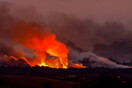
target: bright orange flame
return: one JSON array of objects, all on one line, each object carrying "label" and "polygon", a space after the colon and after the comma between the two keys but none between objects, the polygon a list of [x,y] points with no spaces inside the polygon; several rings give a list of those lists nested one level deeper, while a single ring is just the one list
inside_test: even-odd
[{"label": "bright orange flame", "polygon": [[[36,65],[43,66],[47,66],[53,68],[67,68],[68,64],[68,57],[67,59],[68,50],[64,44],[56,40],[54,35],[53,34],[51,35],[46,36],[42,39],[37,38],[29,39],[31,40],[26,43],[26,44],[28,48],[30,48],[34,50],[35,50],[35,54],[37,55],[37,59],[36,59],[32,62],[30,62],[32,66]],[[30,42],[33,44],[27,44],[28,43]],[[47,53],[48,55],[46,55]],[[48,57],[49,56],[49,59]]]},{"label": "bright orange flame", "polygon": [[[13,40],[16,40],[14,41],[18,42],[27,48],[31,49],[35,52],[33,53],[38,57],[32,61],[29,61],[24,58],[23,59],[31,66],[39,65],[40,66],[45,66],[53,68],[68,68],[68,50],[66,46],[62,43],[56,40],[56,38],[54,34],[47,32],[46,32],[39,26],[34,26],[34,23],[33,25],[29,23],[23,23],[23,22],[19,24],[14,28],[13,29],[9,34]],[[13,35],[16,35],[17,33],[17,37]],[[12,32],[13,30],[13,34]],[[79,67],[78,65],[77,67]]]},{"label": "bright orange flame", "polygon": [[69,67],[78,68],[83,68],[85,67],[81,64],[74,64]]}]

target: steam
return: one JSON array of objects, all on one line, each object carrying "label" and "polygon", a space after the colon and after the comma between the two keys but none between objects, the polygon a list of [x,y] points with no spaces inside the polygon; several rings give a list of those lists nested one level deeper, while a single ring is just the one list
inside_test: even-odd
[{"label": "steam", "polygon": [[[111,61],[106,58],[96,55],[92,52],[97,44],[101,44],[108,45],[112,44],[114,42],[128,41],[131,44],[132,41],[131,36],[132,33],[130,29],[124,26],[123,24],[114,22],[106,22],[102,24],[97,23],[92,20],[88,19],[84,20],[65,14],[59,13],[54,13],[50,15],[47,19],[42,16],[34,9],[29,8],[29,9],[24,8],[24,9],[16,5],[16,6],[11,3],[3,2],[1,2],[0,5],[0,42],[6,44],[6,46],[0,44],[0,52],[1,56],[0,57],[2,61],[3,62],[4,62],[2,58],[10,58],[10,56],[13,56],[17,58],[18,53],[19,51],[21,56],[33,56],[32,54],[32,50],[30,50],[22,46],[20,43],[25,43],[22,41],[27,39],[25,38],[27,37],[31,38],[33,34],[34,35],[39,37],[40,38],[52,32],[56,34],[57,38],[61,41],[65,43],[68,43],[68,41],[72,41],[73,42],[79,47],[80,51],[78,51],[70,47],[69,48],[70,51],[69,54],[70,61],[73,63],[79,63],[79,61],[81,61],[85,58],[89,58],[89,60],[94,62],[96,62],[90,65],[93,67],[99,67],[120,68],[127,68],[130,66],[119,65],[114,62]],[[27,24],[31,24],[32,25],[27,25]],[[29,53],[27,55],[26,51],[27,52]],[[22,25],[24,25],[24,29]],[[8,47],[11,46],[11,48]],[[27,36],[25,37],[22,36]],[[14,50],[9,50],[12,49]]]}]

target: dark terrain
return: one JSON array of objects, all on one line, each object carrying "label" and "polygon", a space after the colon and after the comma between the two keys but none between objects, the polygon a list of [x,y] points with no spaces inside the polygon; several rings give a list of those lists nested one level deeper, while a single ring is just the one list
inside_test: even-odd
[{"label": "dark terrain", "polygon": [[106,69],[102,68],[90,69],[86,68],[80,69],[71,68],[67,69],[53,69],[45,67],[37,67],[39,66],[33,67],[7,67],[1,66],[0,69],[0,88],[132,88],[132,69]]}]

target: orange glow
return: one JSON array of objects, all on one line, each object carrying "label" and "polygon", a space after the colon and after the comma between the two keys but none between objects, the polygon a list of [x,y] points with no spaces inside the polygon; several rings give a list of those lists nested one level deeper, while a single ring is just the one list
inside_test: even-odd
[{"label": "orange glow", "polygon": [[83,68],[85,67],[81,64],[74,64],[69,67],[78,68]]},{"label": "orange glow", "polygon": [[[27,61],[29,60],[25,58],[21,58],[24,60],[31,66],[35,66],[36,65],[49,67],[54,68],[68,68],[68,50],[66,46],[62,43],[56,40],[56,36],[52,33],[44,31],[45,29],[39,26],[34,25],[34,24],[29,23],[25,23],[21,22],[23,23],[18,23],[9,34],[14,41],[19,43],[25,47],[25,48],[32,49],[33,51],[33,55],[34,53],[37,57],[33,60],[31,60]],[[73,67],[81,68],[83,66],[79,65],[74,65]],[[17,37],[13,35],[16,34],[17,34]]]},{"label": "orange glow", "polygon": [[[40,66],[45,66],[53,68],[67,68],[68,64],[68,57],[67,59],[68,50],[64,44],[59,42],[59,41],[56,40],[54,35],[53,34],[51,35],[45,36],[43,39],[35,38],[30,39],[29,41],[25,43],[26,45],[26,47],[33,49],[35,52],[34,53],[37,57],[38,58],[33,61],[29,63],[31,63],[31,66],[39,65]],[[28,44],[30,42],[33,44]]]},{"label": "orange glow", "polygon": [[[14,39],[15,41],[20,43],[21,44],[25,47],[33,50],[35,55],[37,56],[37,58],[31,61],[29,61],[24,58],[27,63],[31,66],[39,65],[40,66],[45,66],[53,68],[67,68],[68,66],[68,50],[66,46],[62,43],[56,40],[56,36],[54,34],[47,32],[44,31],[45,29],[39,26],[33,25],[35,24],[27,23],[18,23],[14,29],[13,28],[13,33],[11,31],[10,33],[11,37],[15,35],[14,34],[17,34],[19,38],[13,37],[13,41]],[[15,31],[17,33],[14,33]]]}]

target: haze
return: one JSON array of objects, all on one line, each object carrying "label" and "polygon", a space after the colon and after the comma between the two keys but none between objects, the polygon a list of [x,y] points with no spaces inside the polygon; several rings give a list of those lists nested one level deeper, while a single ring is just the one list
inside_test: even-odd
[{"label": "haze", "polygon": [[77,16],[81,18],[87,18],[94,19],[94,20],[99,22],[110,21],[119,21],[126,24],[130,25],[132,22],[131,23],[132,17],[132,4],[131,6],[132,1],[130,0],[6,0],[8,1],[12,1],[23,6],[32,6],[36,7],[37,10],[44,15],[46,15],[53,12],[61,12],[74,15],[75,16]]}]

